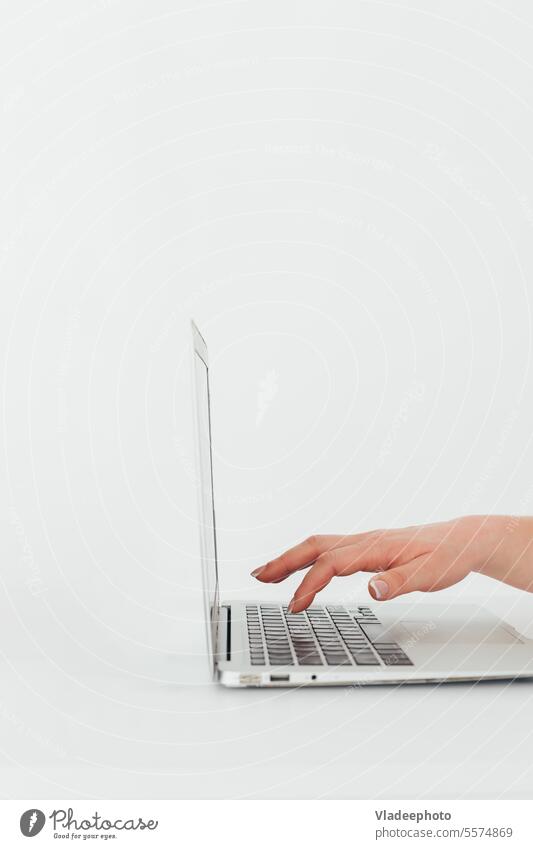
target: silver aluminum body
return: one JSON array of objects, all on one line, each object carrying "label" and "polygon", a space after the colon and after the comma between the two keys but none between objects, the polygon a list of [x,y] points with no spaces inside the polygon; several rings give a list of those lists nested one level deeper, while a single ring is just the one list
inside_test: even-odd
[{"label": "silver aluminum body", "polygon": [[[269,603],[262,599],[258,601],[222,602],[218,632],[219,640],[216,663],[216,678],[221,684],[231,687],[288,687],[346,685],[366,685],[441,682],[476,681],[487,679],[511,679],[533,676],[533,641],[522,636],[510,625],[474,606],[466,605],[449,606],[420,602],[388,602],[371,606],[391,642],[397,642],[413,662],[413,666],[304,666],[252,666],[249,659],[245,604]],[[230,654],[227,653],[227,634],[228,608],[231,612]],[[357,609],[352,605],[345,605],[348,611]],[[288,680],[278,680],[287,675]]]}]

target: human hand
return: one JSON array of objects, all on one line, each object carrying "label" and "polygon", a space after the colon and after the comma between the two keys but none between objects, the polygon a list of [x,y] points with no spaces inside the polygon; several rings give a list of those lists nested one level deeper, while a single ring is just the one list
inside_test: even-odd
[{"label": "human hand", "polygon": [[533,591],[533,519],[529,517],[489,516],[466,516],[446,522],[388,530],[379,530],[351,535],[335,535],[313,536],[253,572],[253,576],[263,583],[278,583],[299,570],[308,569],[289,605],[290,612],[297,613],[307,608],[318,593],[336,576],[344,576],[362,571],[380,573],[370,580],[368,587],[374,599],[382,601],[415,591],[430,592],[448,587],[460,581],[472,571],[480,572],[525,590]]}]

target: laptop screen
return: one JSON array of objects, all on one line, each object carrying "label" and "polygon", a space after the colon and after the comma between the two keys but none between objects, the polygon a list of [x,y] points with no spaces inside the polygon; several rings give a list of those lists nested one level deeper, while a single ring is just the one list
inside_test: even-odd
[{"label": "laptop screen", "polygon": [[193,340],[193,381],[195,401],[195,422],[197,449],[197,463],[201,556],[205,609],[211,664],[214,670],[214,656],[216,647],[219,607],[216,531],[214,503],[209,384],[209,370],[206,344],[193,322],[192,326]]}]

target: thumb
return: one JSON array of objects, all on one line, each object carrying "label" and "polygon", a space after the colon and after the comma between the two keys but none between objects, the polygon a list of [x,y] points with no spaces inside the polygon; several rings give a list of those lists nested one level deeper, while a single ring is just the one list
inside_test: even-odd
[{"label": "thumb", "polygon": [[401,595],[416,591],[424,591],[428,592],[442,588],[446,585],[442,581],[443,573],[439,559],[434,552],[427,554],[421,555],[406,563],[381,573],[370,580],[369,585],[369,590],[374,599],[381,601],[394,598]]}]

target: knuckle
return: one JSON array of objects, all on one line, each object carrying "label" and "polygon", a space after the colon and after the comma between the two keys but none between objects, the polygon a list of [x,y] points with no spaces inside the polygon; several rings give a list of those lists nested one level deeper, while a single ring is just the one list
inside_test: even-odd
[{"label": "knuckle", "polygon": [[320,555],[317,559],[317,564],[324,568],[333,570],[334,572],[338,559],[338,553],[336,549],[332,549],[327,551]]},{"label": "knuckle", "polygon": [[314,552],[318,552],[320,548],[321,542],[321,536],[314,534],[308,537],[305,542],[310,549]]}]

